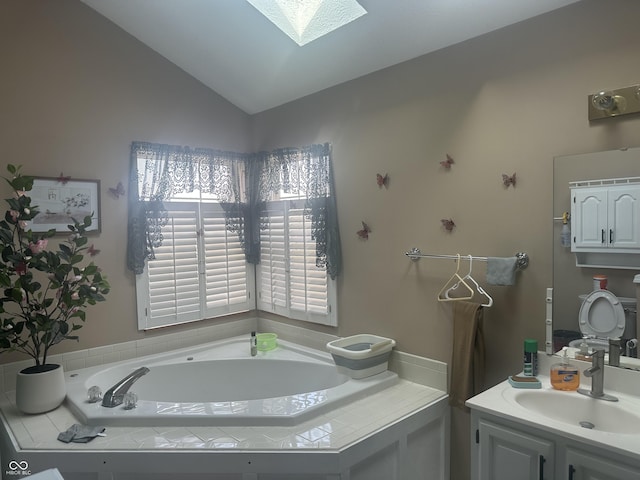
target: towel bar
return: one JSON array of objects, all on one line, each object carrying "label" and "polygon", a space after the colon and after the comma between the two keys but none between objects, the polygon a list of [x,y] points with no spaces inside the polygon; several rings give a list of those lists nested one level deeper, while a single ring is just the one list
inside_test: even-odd
[{"label": "towel bar", "polygon": [[[404,254],[413,261],[417,261],[421,258],[437,258],[456,259],[461,258],[457,255],[431,254],[423,254],[419,248],[414,247],[409,251]],[[519,252],[514,255],[517,258],[516,263],[517,270],[523,270],[527,268],[529,264],[529,255],[523,252]],[[479,261],[487,261],[487,257],[472,256],[471,259]],[[463,259],[468,256],[462,256]]]}]

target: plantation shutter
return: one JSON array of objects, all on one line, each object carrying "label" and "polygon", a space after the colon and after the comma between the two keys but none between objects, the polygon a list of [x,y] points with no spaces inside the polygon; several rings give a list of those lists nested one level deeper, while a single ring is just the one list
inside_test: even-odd
[{"label": "plantation shutter", "polygon": [[335,285],[329,286],[330,280],[325,270],[316,266],[316,245],[310,234],[311,221],[305,217],[303,207],[291,201],[282,201],[270,204],[269,209],[263,213],[263,219],[261,223],[261,260],[257,268],[258,309],[300,320],[331,325],[337,325],[335,312],[332,308],[335,296]]},{"label": "plantation shutter", "polygon": [[167,203],[168,219],[167,225],[162,228],[163,243],[155,249],[155,259],[148,260],[143,274],[136,276],[136,287],[138,299],[138,327],[143,330],[204,319],[252,309],[250,294],[253,274],[249,271],[252,267],[247,264],[237,234],[227,231],[225,218],[221,208],[216,204],[202,204],[202,213],[197,203]]},{"label": "plantation shutter", "polygon": [[260,263],[258,267],[258,283],[260,287],[258,302],[259,309],[283,315],[287,315],[287,281],[285,229],[285,219],[283,210],[268,211],[267,217],[262,223],[260,237],[261,244]]},{"label": "plantation shutter", "polygon": [[198,319],[200,312],[197,233],[198,226],[196,209],[180,209],[170,211],[167,225],[162,228],[163,244],[155,249],[155,259],[148,261],[146,268],[148,281],[147,291],[148,299],[146,310],[147,323],[146,328],[185,322]]},{"label": "plantation shutter", "polygon": [[[243,306],[250,301],[250,294],[247,283],[249,265],[246,263],[244,251],[237,234],[227,230],[225,217],[221,211],[203,211],[202,216],[202,224],[205,274],[204,289],[205,308],[207,313],[219,315],[221,310],[231,313],[238,311],[238,306]],[[209,205],[201,205],[204,209]]]},{"label": "plantation shutter", "polygon": [[291,309],[316,314],[327,315],[327,276],[326,271],[316,266],[316,246],[310,235],[311,221],[305,218],[303,209],[289,209],[289,244],[290,266],[290,293]]}]

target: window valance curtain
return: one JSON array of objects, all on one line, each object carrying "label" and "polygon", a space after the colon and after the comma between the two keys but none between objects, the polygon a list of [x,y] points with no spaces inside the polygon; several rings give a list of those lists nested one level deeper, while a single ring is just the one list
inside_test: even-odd
[{"label": "window valance curtain", "polygon": [[305,214],[311,221],[311,237],[316,243],[316,265],[320,268],[325,268],[331,277],[335,278],[340,272],[342,260],[337,215],[337,208],[331,159],[331,146],[326,143],[299,148],[288,148],[257,154],[250,167],[256,171],[255,175],[258,179],[257,192],[255,185],[252,193],[257,196],[256,208],[280,193],[305,198]]},{"label": "window valance curtain", "polygon": [[128,266],[135,274],[142,274],[146,259],[154,259],[154,249],[162,244],[162,228],[167,223],[167,214],[162,202],[171,198],[178,194],[186,194],[198,191],[203,194],[214,194],[227,213],[227,228],[231,230],[244,234],[242,208],[244,197],[244,172],[246,156],[237,153],[198,148],[193,150],[188,147],[138,142],[133,142],[131,147],[129,191],[128,245],[127,260]]},{"label": "window valance curtain", "polygon": [[177,194],[197,191],[214,194],[225,210],[228,230],[238,232],[248,263],[259,263],[260,241],[260,213],[265,202],[282,192],[306,198],[305,213],[312,221],[312,237],[316,242],[316,265],[325,269],[333,279],[339,274],[342,262],[335,193],[331,159],[331,148],[329,144],[313,145],[299,149],[290,148],[252,154],[245,154],[204,149],[192,149],[188,147],[134,142],[131,149],[131,171],[129,185],[128,249],[127,256],[128,267],[137,274],[142,273],[146,259],[153,259],[153,249],[162,243],[162,226],[166,225],[167,215],[162,203]]}]

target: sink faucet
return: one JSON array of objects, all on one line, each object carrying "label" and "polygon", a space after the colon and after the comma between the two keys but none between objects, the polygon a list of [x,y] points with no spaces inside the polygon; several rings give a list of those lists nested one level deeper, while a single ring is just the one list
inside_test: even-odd
[{"label": "sink faucet", "polygon": [[109,388],[105,394],[102,402],[102,406],[112,408],[117,406],[123,403],[124,396],[135,382],[141,377],[150,371],[148,367],[141,367],[136,370],[125,377],[110,388]]},{"label": "sink faucet", "polygon": [[597,399],[605,400],[614,402],[619,400],[614,396],[603,393],[604,379],[604,370],[605,372],[604,357],[605,351],[602,349],[597,349],[590,355],[592,359],[592,366],[584,371],[584,375],[592,379],[591,390],[582,389],[578,389],[578,393]]}]

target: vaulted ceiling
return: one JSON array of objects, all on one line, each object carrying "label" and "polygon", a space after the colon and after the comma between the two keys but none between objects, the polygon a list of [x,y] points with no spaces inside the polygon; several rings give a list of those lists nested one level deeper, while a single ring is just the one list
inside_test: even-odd
[{"label": "vaulted ceiling", "polygon": [[358,0],[368,13],[333,32],[300,47],[245,0],[81,0],[86,4],[118,25],[123,29],[247,113],[255,114],[327,88],[526,19],[575,3],[579,0]]}]

